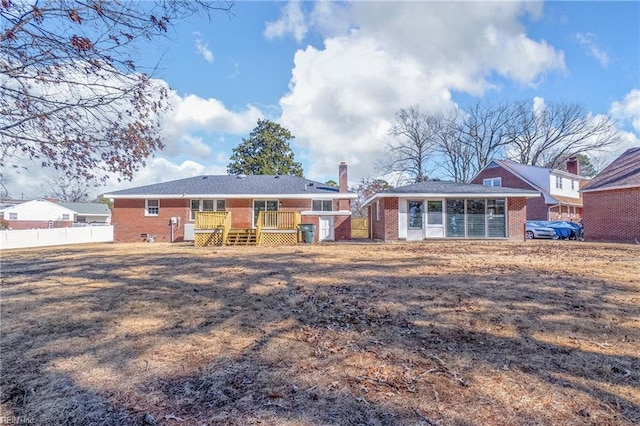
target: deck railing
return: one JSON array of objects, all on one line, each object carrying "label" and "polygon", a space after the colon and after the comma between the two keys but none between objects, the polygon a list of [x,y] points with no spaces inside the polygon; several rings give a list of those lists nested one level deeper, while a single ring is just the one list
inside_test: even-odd
[{"label": "deck railing", "polygon": [[231,212],[223,211],[204,211],[202,212],[196,212],[195,224],[194,229],[196,233],[199,230],[209,230],[222,229],[222,243],[226,242],[229,231],[231,228]]},{"label": "deck railing", "polygon": [[291,211],[260,211],[258,217],[256,228],[256,236],[258,244],[262,244],[263,240],[262,235],[264,231],[297,231],[301,221],[301,216],[299,212]]}]

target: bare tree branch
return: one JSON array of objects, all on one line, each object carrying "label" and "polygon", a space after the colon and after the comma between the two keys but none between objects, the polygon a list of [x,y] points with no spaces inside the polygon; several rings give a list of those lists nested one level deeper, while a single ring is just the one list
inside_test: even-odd
[{"label": "bare tree branch", "polygon": [[225,1],[186,1],[116,2],[96,0],[58,0],[38,2],[2,1],[0,5],[2,55],[0,59],[0,167],[20,167],[26,159],[37,160],[44,166],[74,173],[79,176],[103,179],[111,173],[129,179],[154,152],[165,147],[159,132],[160,118],[167,108],[167,87],[154,80],[146,73],[137,71],[136,49],[143,47],[157,39],[166,37],[173,23],[197,14],[211,17],[211,12],[229,12],[233,4]]}]

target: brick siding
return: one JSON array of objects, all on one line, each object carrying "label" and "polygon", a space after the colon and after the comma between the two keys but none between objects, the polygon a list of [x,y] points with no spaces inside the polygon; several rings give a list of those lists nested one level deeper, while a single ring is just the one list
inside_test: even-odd
[{"label": "brick siding", "polygon": [[[190,214],[190,199],[160,199],[159,216],[145,216],[145,199],[115,199],[112,217],[112,222],[114,226],[114,243],[143,241],[141,234],[155,235],[157,242],[171,242],[171,236],[170,217],[180,217],[180,226],[174,227],[174,235],[173,242],[184,241],[184,223],[189,222]],[[232,228],[253,228],[253,200],[247,199],[227,199],[226,204],[226,211],[232,212]],[[334,240],[351,240],[351,227],[350,216],[334,216]],[[281,199],[279,209],[281,210],[302,212],[312,210],[311,199]],[[314,224],[318,231],[319,220],[317,215],[303,216],[302,222]],[[334,210],[345,207],[349,210],[349,200],[334,200],[333,206]],[[315,237],[316,242],[320,239],[317,231]]]},{"label": "brick siding", "polygon": [[[50,228],[49,221],[33,221],[27,220],[23,221],[19,220],[7,220],[8,224],[8,229],[17,230],[40,229],[45,229]],[[73,221],[51,221],[51,228],[64,228],[73,227]]]},{"label": "brick siding", "polygon": [[184,235],[184,224],[190,217],[190,199],[160,199],[159,216],[145,216],[145,199],[115,199],[112,214],[112,222],[114,226],[114,242],[139,242],[143,240],[141,233],[155,236],[157,242],[171,242],[171,228],[170,221],[171,217],[180,217],[180,226],[174,226],[174,241],[183,241]]},{"label": "brick siding", "polygon": [[523,198],[508,198],[507,203],[507,235],[509,240],[514,241],[520,241],[525,239],[525,226],[528,210],[528,206],[527,199]]},{"label": "brick siding", "polygon": [[585,241],[617,242],[622,243],[634,243],[636,239],[640,242],[640,187],[607,191],[587,192],[583,193],[584,213],[583,220]]}]

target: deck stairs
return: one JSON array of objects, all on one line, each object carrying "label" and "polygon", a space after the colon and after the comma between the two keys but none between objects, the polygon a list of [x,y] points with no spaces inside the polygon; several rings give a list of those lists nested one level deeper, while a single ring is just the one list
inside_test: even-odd
[{"label": "deck stairs", "polygon": [[257,245],[256,230],[254,229],[243,229],[233,228],[229,230],[225,244],[233,246],[244,245]]}]

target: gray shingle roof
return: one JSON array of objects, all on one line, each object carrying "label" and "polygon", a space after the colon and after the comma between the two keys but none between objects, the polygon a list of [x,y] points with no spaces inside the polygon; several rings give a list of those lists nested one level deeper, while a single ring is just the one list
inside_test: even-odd
[{"label": "gray shingle roof", "polygon": [[599,173],[591,180],[583,186],[581,190],[585,192],[623,188],[640,187],[640,147],[628,149],[608,166]]},{"label": "gray shingle roof", "polygon": [[283,175],[252,175],[246,176],[224,175],[206,175],[182,179],[116,191],[104,195],[109,198],[129,197],[137,195],[142,196],[167,196],[171,195],[182,196],[198,195],[219,196],[244,195],[296,195],[307,194],[311,196],[321,194],[334,194],[337,198],[340,194],[338,189],[329,187],[322,183],[295,176]]},{"label": "gray shingle roof", "polygon": [[101,203],[68,203],[60,202],[59,205],[74,211],[81,215],[103,215],[107,216],[111,214],[109,207],[105,204]]}]

